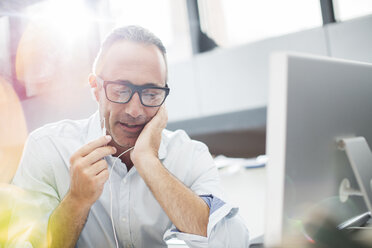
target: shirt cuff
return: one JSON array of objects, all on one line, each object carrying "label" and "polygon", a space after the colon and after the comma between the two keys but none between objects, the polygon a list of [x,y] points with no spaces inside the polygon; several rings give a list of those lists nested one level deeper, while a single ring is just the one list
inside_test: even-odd
[{"label": "shirt cuff", "polygon": [[192,247],[208,247],[208,239],[211,233],[214,228],[222,219],[227,218],[231,218],[235,216],[238,212],[239,208],[235,207],[230,204],[225,202],[217,197],[210,194],[208,195],[200,195],[201,199],[203,199],[210,208],[209,218],[207,230],[207,237],[205,237],[193,234],[184,233],[179,231],[174,225],[164,233],[163,239],[166,241],[170,239],[175,238],[183,240],[188,244],[192,245]]}]

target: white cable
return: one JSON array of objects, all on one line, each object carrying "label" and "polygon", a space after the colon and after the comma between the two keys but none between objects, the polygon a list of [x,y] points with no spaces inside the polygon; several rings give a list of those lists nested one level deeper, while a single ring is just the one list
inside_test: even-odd
[{"label": "white cable", "polygon": [[109,177],[109,181],[110,199],[110,215],[112,226],[113,231],[116,245],[117,248],[119,248],[118,242],[115,229],[113,218],[112,209],[112,201],[113,197],[112,196],[111,179],[112,172],[117,161],[121,156],[134,148],[135,147],[131,147],[119,155],[115,160],[110,170]]},{"label": "white cable", "polygon": [[[118,242],[115,229],[113,218],[112,209],[112,201],[113,197],[112,195],[111,178],[112,172],[118,159],[124,154],[133,149],[135,147],[132,147],[128,149],[120,154],[115,160],[110,170],[109,175],[109,182],[110,200],[110,218],[111,220],[114,237],[115,238],[116,248],[119,248]],[[103,131],[102,129],[103,135],[106,135],[106,130],[105,119],[104,117],[101,121],[101,126],[103,121]]]},{"label": "white cable", "polygon": [[360,230],[358,229],[367,230],[372,230],[372,227],[370,226],[365,226],[361,227],[356,226],[352,227],[348,227],[345,229],[352,229],[350,230],[355,229]]}]

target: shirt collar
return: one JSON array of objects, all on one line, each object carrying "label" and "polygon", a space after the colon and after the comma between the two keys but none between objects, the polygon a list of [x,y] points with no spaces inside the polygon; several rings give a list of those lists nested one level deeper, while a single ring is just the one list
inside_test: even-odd
[{"label": "shirt collar", "polygon": [[[87,143],[96,139],[103,135],[102,130],[100,119],[99,111],[97,111],[88,119],[90,119],[90,123],[88,128]],[[166,135],[163,130],[162,135],[162,137],[158,153],[158,158],[161,160],[165,159],[165,158],[167,154],[167,144],[166,139],[167,141]]]}]

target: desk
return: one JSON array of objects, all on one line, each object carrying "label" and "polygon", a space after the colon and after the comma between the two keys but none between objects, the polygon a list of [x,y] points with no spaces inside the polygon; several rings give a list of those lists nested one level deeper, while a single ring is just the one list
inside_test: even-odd
[{"label": "desk", "polygon": [[265,192],[266,180],[266,166],[261,168],[241,169],[233,175],[220,174],[221,183],[226,192],[227,200],[233,204],[237,205],[239,208],[239,212],[245,221],[250,233],[250,238],[253,238],[264,233],[265,200],[266,190]]}]

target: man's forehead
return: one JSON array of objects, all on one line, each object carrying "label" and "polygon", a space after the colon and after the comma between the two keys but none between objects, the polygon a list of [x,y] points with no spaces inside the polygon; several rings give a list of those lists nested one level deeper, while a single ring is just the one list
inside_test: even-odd
[{"label": "man's forehead", "polygon": [[156,83],[163,83],[166,79],[166,66],[164,58],[160,50],[155,45],[138,43],[127,41],[120,41],[113,44],[101,59],[101,63],[97,67],[97,73],[110,78],[110,80],[123,80],[129,78],[123,78],[127,74],[133,73],[138,74],[148,75],[152,78],[151,82]]},{"label": "man's forehead", "polygon": [[[111,46],[106,52],[106,56],[123,59],[129,59],[140,58],[141,56],[146,57],[163,58],[163,56],[161,52],[158,47],[153,44],[149,44],[137,42],[127,41],[118,41],[111,45]],[[126,55],[125,57],[121,55]]]}]

